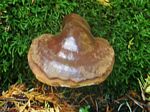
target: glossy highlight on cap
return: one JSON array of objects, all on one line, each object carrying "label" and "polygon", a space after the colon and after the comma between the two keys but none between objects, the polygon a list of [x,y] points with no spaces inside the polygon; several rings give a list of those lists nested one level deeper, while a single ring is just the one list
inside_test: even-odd
[{"label": "glossy highlight on cap", "polygon": [[70,14],[66,16],[65,15],[62,26],[63,27],[61,32],[57,35],[48,34],[44,34],[34,39],[33,40],[28,53],[28,62],[31,69],[34,74],[38,80],[49,85],[53,86],[57,86],[75,88],[79,87],[92,85],[101,83],[102,82],[108,77],[111,72],[113,68],[114,60],[114,51],[112,47],[110,45],[107,40],[99,37],[95,38],[92,34],[90,30],[90,26],[88,24],[83,18],[76,14]]}]

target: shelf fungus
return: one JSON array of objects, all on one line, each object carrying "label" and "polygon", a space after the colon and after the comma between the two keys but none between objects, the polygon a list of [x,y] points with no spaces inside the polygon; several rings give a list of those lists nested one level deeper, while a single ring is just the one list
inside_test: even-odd
[{"label": "shelf fungus", "polygon": [[98,84],[104,81],[109,75],[112,70],[114,62],[114,51],[112,47],[110,45],[107,40],[104,39],[99,37],[95,38],[93,36],[91,33],[89,24],[81,17],[79,15],[75,14],[71,14],[66,16],[65,15],[62,26],[62,31],[57,35],[48,34],[44,34],[40,36],[33,40],[30,48],[28,54],[28,62],[30,67],[32,71],[35,75],[38,80],[49,85],[53,86],[57,86],[74,88]]}]

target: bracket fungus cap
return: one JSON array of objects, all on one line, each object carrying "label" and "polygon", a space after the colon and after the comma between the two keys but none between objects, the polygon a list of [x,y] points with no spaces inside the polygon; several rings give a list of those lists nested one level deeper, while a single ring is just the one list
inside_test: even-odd
[{"label": "bracket fungus cap", "polygon": [[48,34],[44,34],[38,37],[33,40],[28,53],[28,62],[30,67],[32,71],[35,75],[38,80],[49,85],[54,86],[68,87],[73,88],[92,85],[101,83],[102,82],[108,77],[112,70],[114,62],[114,51],[113,49],[107,40],[99,37],[98,38],[94,38],[92,34],[91,35],[90,27],[86,21],[83,18],[76,14],[71,14],[64,17],[62,32],[57,35]]}]

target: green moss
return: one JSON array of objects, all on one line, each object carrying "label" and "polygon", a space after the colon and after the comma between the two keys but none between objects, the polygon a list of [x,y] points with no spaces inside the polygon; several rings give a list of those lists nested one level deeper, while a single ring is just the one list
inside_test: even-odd
[{"label": "green moss", "polygon": [[[59,30],[61,26],[62,19],[65,15],[73,12],[79,14],[85,18],[89,23],[92,29],[92,33],[96,36],[104,37],[109,40],[115,51],[115,63],[113,71],[111,75],[108,79],[104,84],[104,88],[108,94],[121,94],[125,93],[129,89],[138,89],[138,83],[137,79],[142,75],[148,74],[150,65],[150,29],[149,14],[150,6],[148,0],[138,1],[140,0],[131,0],[127,1],[119,0],[111,0],[112,7],[106,7],[101,5],[95,0],[57,0],[53,1],[45,0],[35,0],[33,3],[26,0],[2,0],[0,4],[0,68],[0,75],[1,87],[4,88],[13,83],[25,81],[27,83],[34,78],[29,67],[27,63],[27,54],[31,41],[36,37],[41,34],[46,33],[51,33],[56,34]],[[111,93],[113,89],[114,93]]]}]

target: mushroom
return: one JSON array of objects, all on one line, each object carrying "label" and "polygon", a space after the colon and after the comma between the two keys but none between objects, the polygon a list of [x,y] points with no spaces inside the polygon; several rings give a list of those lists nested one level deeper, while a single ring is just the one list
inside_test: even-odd
[{"label": "mushroom", "polygon": [[114,51],[107,40],[99,37],[98,38],[94,38],[90,30],[90,26],[89,25],[83,18],[76,14],[70,14],[66,16],[65,16],[63,21],[62,30],[60,34],[56,35],[48,34],[44,34],[40,36],[33,40],[30,48],[28,54],[28,62],[30,67],[32,71],[35,75],[38,80],[51,86],[57,86],[74,88],[98,84],[102,82],[108,77],[112,70],[114,62]]}]

